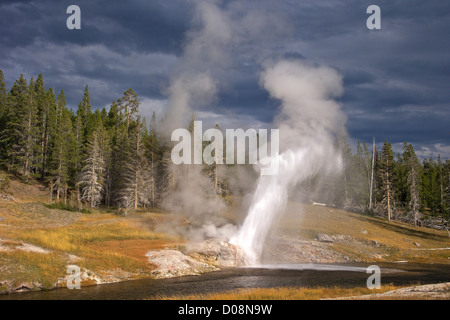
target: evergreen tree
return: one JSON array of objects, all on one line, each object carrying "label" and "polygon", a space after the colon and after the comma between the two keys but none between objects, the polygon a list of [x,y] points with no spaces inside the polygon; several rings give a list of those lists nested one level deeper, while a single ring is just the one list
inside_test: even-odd
[{"label": "evergreen tree", "polygon": [[79,114],[81,118],[82,123],[84,126],[87,122],[90,115],[92,111],[92,106],[91,106],[89,90],[88,85],[86,85],[84,90],[83,97],[81,101],[78,106],[78,109],[77,114]]},{"label": "evergreen tree", "polygon": [[117,152],[121,151],[118,149],[117,140],[120,122],[120,115],[118,111],[118,106],[114,100],[111,105],[104,124],[109,136],[109,145],[112,152],[111,153],[106,166],[105,177],[105,202],[106,206],[112,205],[116,196],[114,195],[116,182],[116,177],[117,173],[120,169],[119,165],[117,162]]},{"label": "evergreen tree", "polygon": [[148,140],[149,134],[141,122],[138,115],[137,121],[130,124],[129,149],[128,153],[126,156],[127,161],[123,167],[122,176],[122,182],[118,199],[121,207],[126,209],[126,213],[128,208],[132,207],[136,210],[140,206],[145,206],[152,205],[152,201],[155,201],[153,193],[155,192],[156,186],[156,181],[154,172],[150,162],[146,155],[146,150],[144,141]]},{"label": "evergreen tree", "polygon": [[39,157],[38,159],[41,175],[44,176],[44,159],[46,135],[47,129],[47,120],[49,112],[49,104],[48,104],[46,91],[44,83],[43,75],[39,73],[34,89],[36,99],[38,114],[38,119],[39,141]]},{"label": "evergreen tree", "polygon": [[360,141],[358,141],[357,146],[357,152],[354,157],[353,164],[353,172],[352,179],[354,182],[353,187],[354,185],[353,191],[354,195],[352,196],[355,200],[355,205],[359,208],[363,209],[368,208],[369,200],[370,185],[371,163],[371,159],[366,145],[365,143],[362,147]]},{"label": "evergreen tree", "polygon": [[424,205],[427,209],[433,213],[439,212],[440,204],[441,200],[440,196],[439,171],[437,163],[431,158],[423,160],[422,190],[422,200]]},{"label": "evergreen tree", "polygon": [[80,128],[76,128],[81,132],[78,133],[79,137],[78,139],[80,148],[81,150],[86,143],[88,138],[93,131],[96,127],[92,125],[91,121],[92,109],[90,99],[90,95],[88,85],[86,85],[84,91],[82,99],[78,106],[77,115],[77,125]]},{"label": "evergreen tree", "polygon": [[55,133],[57,123],[56,120],[56,111],[57,107],[56,104],[56,100],[54,92],[51,87],[45,94],[44,99],[44,111],[46,115],[45,118],[45,123],[42,124],[41,131],[41,152],[40,156],[41,168],[41,176],[43,180],[47,173],[48,162],[49,154],[49,146],[51,135]]},{"label": "evergreen tree", "polygon": [[443,174],[443,180],[444,188],[443,186],[444,192],[444,211],[446,212],[447,218],[447,219],[450,218],[450,160],[446,160],[444,167]]},{"label": "evergreen tree", "polygon": [[394,168],[395,174],[394,189],[395,187],[395,197],[397,206],[403,207],[406,211],[408,207],[410,199],[410,193],[408,181],[408,175],[410,166],[408,162],[410,154],[409,150],[409,146],[407,142],[405,142],[403,148],[403,153],[397,155],[397,164]]},{"label": "evergreen tree", "polygon": [[6,123],[8,120],[8,97],[7,88],[2,70],[0,68],[0,163],[4,163],[5,158],[7,158],[7,151],[5,147],[5,141],[6,137],[1,137],[4,132],[6,135]]},{"label": "evergreen tree", "polygon": [[393,215],[394,204],[393,201],[393,181],[394,179],[393,174],[395,165],[394,160],[394,154],[391,145],[386,139],[382,149],[382,156],[380,166],[380,172],[382,184],[382,201],[381,205],[382,207],[383,213],[387,214],[388,221],[390,221]]},{"label": "evergreen tree", "polygon": [[120,119],[119,108],[116,102],[114,101],[113,101],[110,107],[110,109],[108,113],[107,119],[105,123],[106,127],[108,130],[115,129],[115,130],[119,127],[120,123]]},{"label": "evergreen tree", "polygon": [[[65,203],[67,199],[67,193],[70,182],[70,177],[69,173],[71,157],[75,148],[76,141],[73,132],[72,120],[71,115],[68,109],[63,108],[58,120],[58,126],[55,133],[52,137],[51,143],[52,145],[49,163],[49,178],[52,194],[56,192],[56,201],[59,201],[61,194],[64,198]],[[63,92],[58,97],[58,106],[62,106],[65,101]]]},{"label": "evergreen tree", "polygon": [[419,196],[420,168],[420,164],[418,160],[412,145],[405,143],[403,150],[403,162],[406,168],[407,176],[407,182],[409,193],[409,209],[414,221],[414,225],[417,226],[420,218],[420,200]]},{"label": "evergreen tree", "polygon": [[76,144],[76,148],[73,157],[73,170],[72,170],[76,177],[76,173],[81,169],[82,156],[83,144],[84,146],[83,139],[84,139],[82,120],[81,113],[77,112],[76,116],[73,117],[73,122],[74,130],[73,128]]},{"label": "evergreen tree", "polygon": [[161,163],[162,159],[161,148],[159,138],[157,134],[156,123],[156,114],[157,113],[153,112],[150,124],[150,130],[149,134],[144,137],[143,142],[145,150],[144,152],[147,159],[150,167],[149,174],[149,186],[150,192],[149,203],[151,207],[155,207],[159,200],[161,192],[161,187],[158,187],[160,180]]},{"label": "evergreen tree", "polygon": [[0,108],[1,112],[6,106],[7,100],[7,89],[5,81],[4,75],[1,69],[0,70]]},{"label": "evergreen tree", "polygon": [[442,161],[440,155],[438,155],[437,164],[438,175],[439,187],[439,197],[440,201],[439,210],[442,213],[446,212],[445,211],[445,188],[444,186],[445,184],[444,169]]},{"label": "evergreen tree", "polygon": [[117,131],[117,135],[114,140],[112,157],[111,178],[110,184],[114,187],[111,191],[111,196],[113,200],[120,208],[124,208],[127,210],[133,204],[132,191],[132,187],[130,187],[129,183],[125,185],[124,180],[132,180],[132,173],[129,172],[132,154],[131,147],[132,149],[131,143],[126,126],[126,124],[121,124]]},{"label": "evergreen tree", "polygon": [[123,97],[121,97],[118,101],[119,106],[119,110],[124,112],[126,120],[126,125],[127,131],[129,128],[130,120],[132,116],[138,112],[140,102],[139,102],[137,94],[131,89],[127,89],[129,90],[125,91]]},{"label": "evergreen tree", "polygon": [[2,141],[5,145],[6,154],[8,159],[7,164],[8,169],[18,173],[22,171],[26,180],[34,170],[36,162],[36,153],[38,138],[37,115],[37,108],[34,90],[34,82],[31,78],[29,86],[22,74],[19,79],[14,83],[10,93],[6,115],[7,120],[2,135]]},{"label": "evergreen tree", "polygon": [[21,135],[21,123],[24,117],[23,114],[27,107],[27,103],[28,87],[26,79],[22,75],[18,78],[13,85],[7,98],[8,98],[4,114],[5,123],[4,121],[1,137],[2,144],[4,147],[4,164],[8,169],[10,171],[16,171],[20,165],[18,158],[20,151],[18,146],[19,144],[19,135]]}]

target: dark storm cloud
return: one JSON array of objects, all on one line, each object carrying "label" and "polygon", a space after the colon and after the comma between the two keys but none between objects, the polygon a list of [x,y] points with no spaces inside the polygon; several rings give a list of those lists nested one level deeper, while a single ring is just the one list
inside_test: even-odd
[{"label": "dark storm cloud", "polygon": [[[82,29],[74,31],[66,29],[66,10],[72,1],[39,1],[17,2],[10,1],[0,4],[0,27],[3,31],[0,36],[2,66],[9,84],[22,73],[29,77],[43,73],[47,86],[65,90],[69,105],[75,106],[81,98],[81,93],[85,84],[90,84],[93,106],[102,106],[117,98],[129,87],[144,95],[162,98],[160,87],[167,80],[168,67],[174,62],[175,56],[181,52],[182,42],[189,19],[189,6],[183,1],[171,1],[171,6],[165,1],[138,2],[86,1],[78,1],[82,14]],[[146,74],[135,73],[137,69],[148,70]],[[168,65],[163,71],[161,66]]]},{"label": "dark storm cloud", "polygon": [[[376,3],[382,9],[382,30],[372,32],[366,28],[366,9],[373,1],[346,0],[342,1],[317,0],[295,1],[297,0],[220,1],[220,6],[234,25],[234,36],[239,38],[239,45],[228,48],[233,61],[223,71],[219,65],[213,71],[219,87],[219,92],[212,106],[205,111],[247,119],[269,124],[277,110],[278,102],[271,99],[259,84],[259,75],[265,62],[272,59],[301,59],[331,66],[339,70],[344,79],[345,93],[341,100],[348,118],[347,127],[352,138],[370,142],[375,135],[380,142],[386,138],[395,145],[406,141],[416,143],[423,155],[435,152],[446,153],[450,144],[450,132],[448,124],[450,117],[450,42],[448,38],[448,26],[450,22],[450,1],[420,1],[380,0]],[[164,101],[166,89],[186,45],[186,36],[191,27],[194,16],[193,1],[176,0],[128,1],[7,1],[0,3],[0,68],[4,71],[8,86],[22,73],[29,78],[43,72],[47,87],[54,87],[56,91],[64,89],[70,106],[76,106],[81,98],[84,85],[89,84],[93,105],[100,108],[116,99],[130,86],[144,99]],[[66,29],[66,8],[72,4],[80,5],[82,13],[82,29],[74,31]]]},{"label": "dark storm cloud", "polygon": [[179,0],[166,1],[162,0],[144,1],[77,1],[76,4],[80,6],[82,13],[82,29],[76,32],[69,30],[65,27],[68,16],[66,9],[74,1],[51,1],[40,0],[36,1],[2,2],[0,7],[2,16],[0,25],[4,31],[0,37],[2,43],[8,46],[15,46],[26,45],[38,38],[57,43],[71,43],[79,45],[103,44],[115,50],[128,51],[140,50],[150,52],[179,53],[181,43],[190,20],[190,7],[185,1]]}]

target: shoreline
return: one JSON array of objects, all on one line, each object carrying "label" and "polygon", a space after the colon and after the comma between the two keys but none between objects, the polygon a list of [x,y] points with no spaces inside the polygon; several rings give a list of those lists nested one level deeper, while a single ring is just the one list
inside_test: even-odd
[{"label": "shoreline", "polygon": [[[367,264],[374,263],[369,261],[357,263],[310,264],[313,265],[319,265],[319,268],[291,269],[282,268],[278,269],[274,265],[269,268],[264,268],[264,264],[260,267],[249,267],[253,269],[263,270],[263,272],[276,272],[277,270],[282,273],[286,271],[294,271],[298,270],[302,272],[328,272],[332,271],[349,272],[358,272],[359,276],[366,277],[361,270],[356,271],[352,270],[356,267],[360,268]],[[169,280],[177,277],[176,281],[180,280],[183,282],[182,278],[187,277],[189,282],[194,278],[189,276],[201,276],[202,274],[220,272],[234,272],[233,269],[240,268],[248,269],[244,267],[226,267],[197,274],[189,274],[166,278],[144,277],[139,278],[131,277],[124,277],[112,279],[102,279],[101,282],[82,285],[81,289],[85,288],[110,284],[116,284],[129,282],[132,286],[132,282],[142,280],[153,280],[160,281]],[[434,273],[434,270],[442,267],[446,268],[448,265],[424,264],[401,264],[409,267],[402,270],[394,269],[394,263],[384,264],[380,264],[381,268],[387,270],[385,275],[394,273],[405,272],[414,274],[419,271],[430,273]],[[417,289],[418,285],[399,285],[399,288],[406,292],[403,296],[410,298],[414,293],[416,299],[432,299],[433,296],[428,295],[427,290]],[[4,292],[0,296],[14,296],[19,299],[21,293],[37,293],[49,291],[56,291],[60,289],[64,289],[69,290],[65,286],[57,285],[50,289],[38,288],[22,288],[18,291]],[[296,286],[288,288],[291,290],[296,290],[300,292],[307,289],[317,290],[321,288],[332,290],[344,290],[344,288],[351,288],[344,285],[338,286],[319,285],[318,287],[310,286]],[[390,296],[382,296],[378,293],[368,295],[366,294],[361,295],[344,297],[335,299],[369,299],[373,296],[374,299],[386,299]],[[448,277],[443,276],[443,281],[429,282],[424,286],[435,286],[442,287],[448,291],[450,288],[450,282],[448,282]],[[386,282],[382,287],[392,287],[393,283]],[[267,290],[277,290],[284,287],[268,287]],[[225,290],[216,294],[227,294],[230,290]],[[249,288],[245,290],[260,290],[260,287]],[[328,271],[323,269],[324,265],[329,265]],[[392,293],[392,298],[399,296]],[[208,296],[208,291],[203,295]],[[165,299],[165,296],[161,296],[160,298]],[[360,287],[356,286],[355,289]]]}]

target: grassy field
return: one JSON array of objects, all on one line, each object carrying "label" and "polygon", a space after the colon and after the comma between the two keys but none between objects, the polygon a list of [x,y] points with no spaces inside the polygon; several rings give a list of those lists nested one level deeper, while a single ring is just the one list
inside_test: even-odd
[{"label": "grassy field", "polygon": [[[44,289],[51,289],[59,278],[65,277],[67,265],[74,264],[99,276],[116,280],[149,277],[153,266],[148,263],[145,254],[148,250],[175,247],[183,243],[181,238],[153,231],[153,225],[170,218],[170,216],[155,212],[139,212],[128,218],[106,212],[106,210],[95,210],[90,214],[85,214],[49,208],[44,202],[46,198],[45,191],[38,185],[25,185],[16,181],[11,181],[12,189],[23,191],[13,193],[15,201],[0,201],[0,216],[3,220],[0,224],[0,292],[7,290],[5,282],[13,289],[23,283],[38,284]],[[86,278],[82,285],[89,285],[93,281]]]}]

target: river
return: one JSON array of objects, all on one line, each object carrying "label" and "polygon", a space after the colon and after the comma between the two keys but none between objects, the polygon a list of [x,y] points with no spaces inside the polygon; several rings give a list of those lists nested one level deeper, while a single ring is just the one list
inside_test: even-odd
[{"label": "river", "polygon": [[[154,298],[165,296],[183,295],[220,292],[244,288],[303,287],[325,286],[330,287],[336,286],[344,288],[359,287],[364,287],[370,274],[365,273],[368,263],[358,265],[350,264],[342,265],[306,264],[284,265],[270,265],[248,268],[229,268],[196,276],[187,276],[160,280],[151,279],[135,280],[103,285],[84,287],[79,290],[59,289],[48,291],[18,293],[6,295],[0,295],[0,300],[104,300],[111,299],[120,300]],[[392,264],[378,264],[381,269],[381,284],[410,285],[450,282],[450,264],[446,265]]]}]

